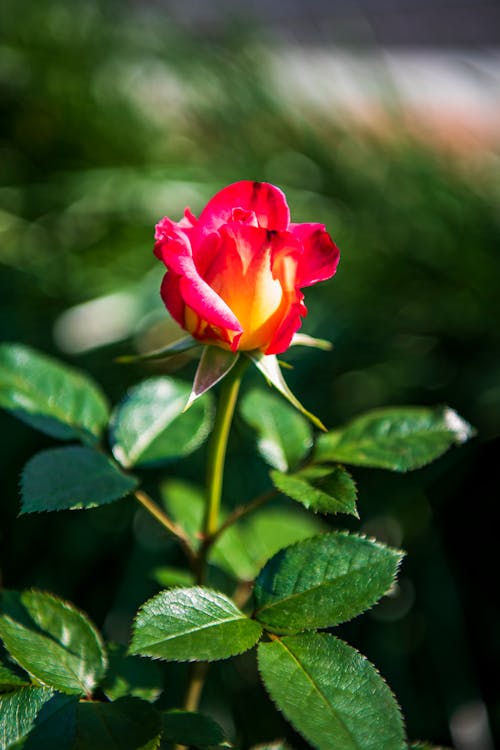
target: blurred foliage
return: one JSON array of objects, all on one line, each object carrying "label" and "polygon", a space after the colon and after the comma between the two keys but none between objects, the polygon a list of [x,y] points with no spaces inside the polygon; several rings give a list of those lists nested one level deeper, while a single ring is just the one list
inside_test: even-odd
[{"label": "blurred foliage", "polygon": [[[245,24],[228,23],[226,32],[201,38],[175,26],[156,4],[125,4],[111,1],[8,0],[0,6],[0,265],[0,338],[24,342],[59,355],[53,325],[66,309],[99,296],[126,291],[127,332],[166,317],[157,295],[162,272],[151,253],[153,224],[164,214],[178,218],[187,204],[196,214],[216,189],[239,179],[267,179],[286,190],[294,221],[323,221],[343,252],[338,277],[305,294],[310,313],[303,330],[334,341],[333,353],[292,351],[285,356],[296,368],[286,376],[303,403],[331,427],[370,407],[394,404],[450,404],[478,429],[477,441],[408,478],[358,469],[361,530],[408,550],[399,589],[363,620],[344,627],[346,637],[378,664],[401,700],[411,734],[449,743],[448,718],[462,702],[484,697],[496,728],[500,724],[500,695],[486,679],[491,660],[499,657],[495,604],[489,592],[488,569],[494,570],[493,527],[483,523],[484,507],[492,500],[500,419],[500,329],[497,323],[500,272],[498,190],[491,168],[473,172],[400,133],[389,139],[370,136],[337,119],[286,106],[273,88],[266,59],[272,39]],[[17,475],[34,450],[54,444],[2,413],[4,500],[0,538],[4,585],[45,587],[85,608],[112,639],[126,641],[128,622],[137,605],[158,590],[153,572],[158,566],[179,564],[176,548],[129,500],[90,512],[17,519]],[[305,747],[275,715],[269,701],[256,691],[254,657],[245,655],[224,669],[214,668],[205,706],[231,735],[237,725],[246,745],[286,735],[295,748]],[[136,380],[163,371],[160,365],[119,366],[112,359],[133,349],[131,339],[68,357],[100,380],[115,403]],[[236,421],[225,492],[230,505],[249,498],[268,484],[265,468],[256,456],[246,427]],[[167,472],[190,478],[203,476],[203,450],[194,464],[181,461]],[[169,666],[171,686],[185,677],[181,667]],[[116,308],[98,313],[107,327]],[[247,719],[258,711],[263,718],[258,727]],[[153,469],[152,481],[166,475]]]}]

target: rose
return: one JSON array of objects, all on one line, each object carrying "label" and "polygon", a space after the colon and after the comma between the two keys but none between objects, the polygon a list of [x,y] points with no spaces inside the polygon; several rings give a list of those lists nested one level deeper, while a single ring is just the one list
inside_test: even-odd
[{"label": "rose", "polygon": [[307,311],[300,288],[329,278],[336,272],[340,253],[322,224],[314,223],[290,224],[290,214],[283,192],[273,185],[263,182],[241,181],[224,188],[209,201],[198,219],[187,209],[182,220],[176,223],[165,216],[156,227],[154,253],[168,268],[161,287],[161,296],[172,317],[197,340],[234,351],[259,349],[266,354],[277,354],[286,350]]}]

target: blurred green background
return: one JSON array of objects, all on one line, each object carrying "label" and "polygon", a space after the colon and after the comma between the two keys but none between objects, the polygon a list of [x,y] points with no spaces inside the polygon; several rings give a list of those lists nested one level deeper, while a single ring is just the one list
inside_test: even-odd
[{"label": "blurred green background", "polygon": [[[172,22],[159,5],[19,0],[3,3],[0,10],[0,264],[0,339],[22,341],[89,370],[116,402],[128,386],[159,368],[117,365],[113,358],[136,348],[151,348],[176,335],[158,298],[162,270],[151,253],[153,224],[164,214],[179,219],[186,204],[197,214],[212,193],[239,179],[269,180],[286,191],[294,221],[324,221],[343,254],[336,278],[306,292],[309,313],[302,330],[334,341],[332,353],[295,351],[285,357],[295,366],[287,377],[295,393],[331,427],[368,408],[392,404],[449,404],[477,428],[478,437],[427,469],[403,477],[358,469],[361,524],[335,519],[335,524],[363,531],[407,550],[398,594],[342,630],[342,635],[375,662],[396,692],[408,721],[409,736],[450,744],[450,731],[488,707],[493,734],[500,730],[500,693],[491,678],[499,657],[497,557],[491,518],[498,493],[500,383],[498,155],[468,162],[412,139],[392,112],[390,134],[378,135],[335,117],[284,102],[271,83],[266,55],[274,40],[256,25],[232,21],[215,33],[195,33]],[[129,500],[95,511],[18,518],[17,481],[24,462],[36,451],[53,443],[1,413],[3,494],[0,533],[2,583],[9,588],[35,586],[56,592],[86,609],[111,638],[126,640],[128,623],[137,606],[158,588],[150,573],[157,564],[175,559],[175,550]],[[204,703],[246,746],[285,735],[296,749],[306,746],[278,717],[258,686],[253,656],[214,672]],[[236,420],[228,470],[226,501],[235,504],[265,487],[267,471],[253,452],[249,432]],[[186,477],[203,477],[203,451],[168,471]],[[181,668],[166,666],[167,701],[184,678]],[[190,361],[178,376],[190,378],[194,366]],[[488,742],[467,747],[488,750]]]}]

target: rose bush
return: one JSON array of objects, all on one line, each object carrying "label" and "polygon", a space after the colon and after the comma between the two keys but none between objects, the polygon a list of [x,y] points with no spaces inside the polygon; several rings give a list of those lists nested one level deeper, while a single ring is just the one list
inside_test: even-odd
[{"label": "rose bush", "polygon": [[307,312],[300,289],[333,276],[338,265],[339,251],[322,224],[315,223],[291,223],[289,210],[284,193],[273,185],[263,182],[241,181],[222,189],[207,203],[198,220],[187,208],[182,221],[175,222],[165,216],[156,227],[154,253],[168,268],[161,287],[162,299],[174,319],[196,339],[234,351],[259,349],[266,354],[278,354],[286,350]]}]

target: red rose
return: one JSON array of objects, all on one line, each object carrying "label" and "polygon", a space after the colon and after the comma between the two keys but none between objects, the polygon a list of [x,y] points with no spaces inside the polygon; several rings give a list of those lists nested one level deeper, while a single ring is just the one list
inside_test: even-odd
[{"label": "red rose", "polygon": [[284,193],[269,183],[241,181],[224,188],[209,201],[198,220],[186,209],[184,218],[178,223],[164,217],[156,227],[154,253],[168,268],[162,284],[161,293],[165,305],[176,321],[196,339],[234,351],[259,349],[266,354],[278,354],[287,349],[307,310],[303,303],[301,288],[329,278],[336,272],[340,253],[322,224],[313,223],[292,224]]}]

